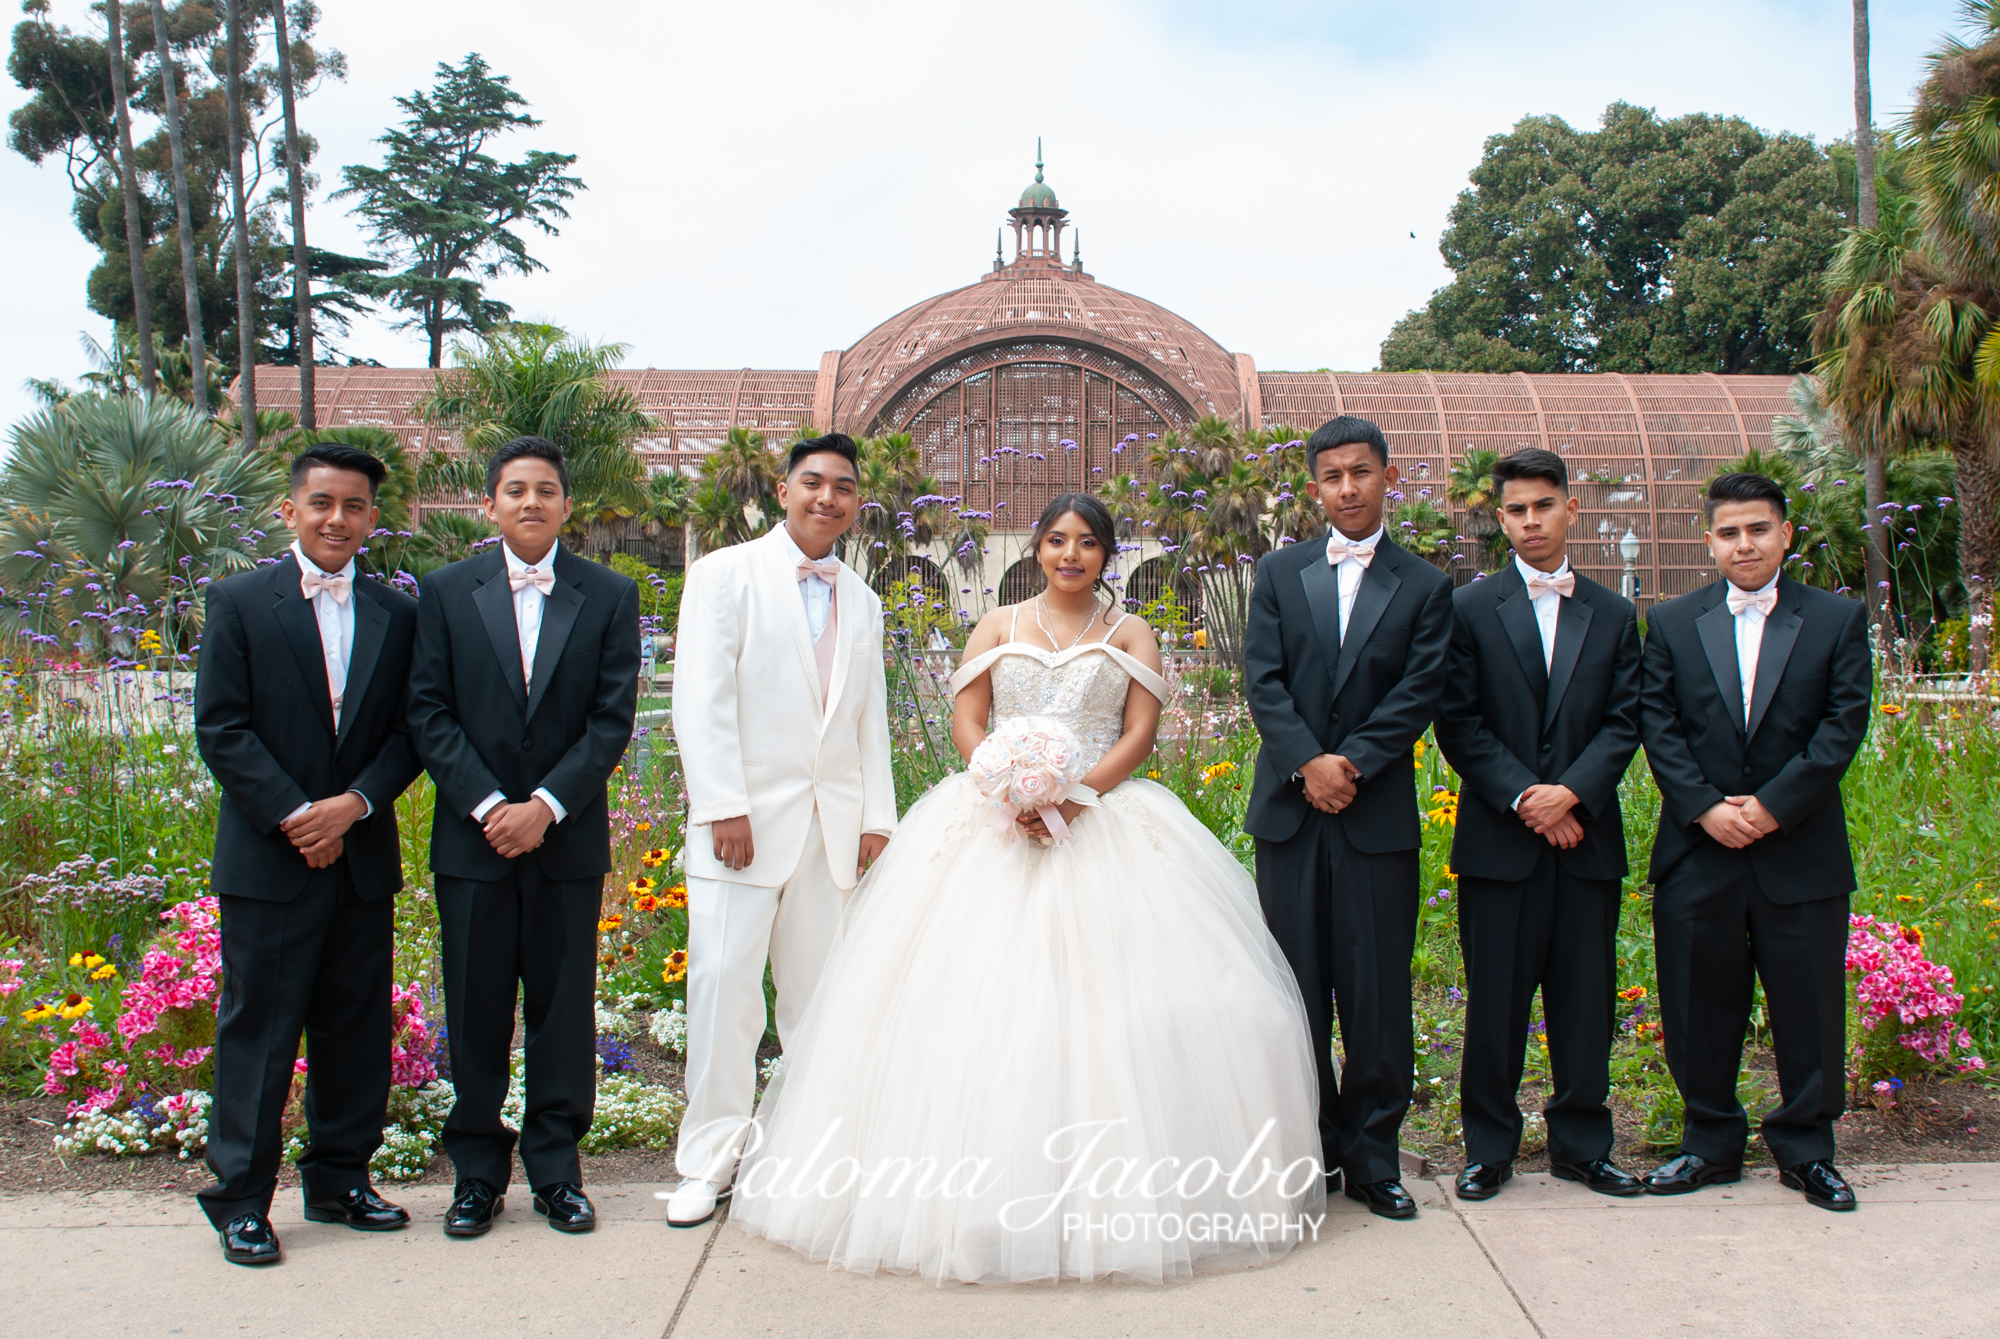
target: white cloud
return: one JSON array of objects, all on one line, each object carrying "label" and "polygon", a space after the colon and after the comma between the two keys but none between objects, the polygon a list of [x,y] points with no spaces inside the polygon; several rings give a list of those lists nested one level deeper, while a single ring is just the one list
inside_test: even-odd
[{"label": "white cloud", "polygon": [[[1085,264],[1100,280],[1167,305],[1264,367],[1370,368],[1389,325],[1448,278],[1434,243],[1484,139],[1527,114],[1554,113],[1586,126],[1617,98],[1673,113],[1711,110],[1831,140],[1852,124],[1849,6],[1772,0],[1685,0],[1679,5],[1524,3],[1195,5],[1079,0],[1052,9],[912,3],[657,4],[346,0],[326,7],[322,38],[347,52],[354,77],[303,104],[329,184],[342,164],[378,160],[372,138],[397,115],[392,98],[428,84],[435,64],[477,49],[525,95],[548,124],[498,146],[504,155],[535,147],[577,153],[585,191],[558,237],[530,241],[548,272],[493,286],[521,314],[630,344],[632,366],[807,368],[907,304],[977,278],[990,260],[992,232],[1032,173],[1034,137],[1045,137],[1049,179],[1081,233]],[[0,423],[27,412],[21,378],[79,371],[74,331],[106,329],[85,307],[84,278],[96,255],[73,230],[63,174],[7,153],[0,165],[0,216],[15,263],[1,336]],[[1877,120],[1897,116],[1954,7],[1935,1],[1876,5]],[[371,324],[349,340],[350,350],[398,366],[422,362],[421,340]],[[311,215],[316,243],[357,253],[366,247],[352,220],[322,193]],[[87,23],[80,0],[58,0],[58,19]]]}]

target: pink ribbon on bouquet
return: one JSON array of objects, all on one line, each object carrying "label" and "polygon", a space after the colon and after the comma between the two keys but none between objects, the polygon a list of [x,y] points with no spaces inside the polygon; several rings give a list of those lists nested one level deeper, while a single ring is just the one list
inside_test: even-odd
[{"label": "pink ribbon on bouquet", "polygon": [[[1054,842],[1059,842],[1069,837],[1070,829],[1056,806],[1043,806],[1034,810],[1048,829]],[[990,826],[997,832],[1005,834],[1013,830],[1020,813],[1012,813],[1001,807],[996,807]]]}]

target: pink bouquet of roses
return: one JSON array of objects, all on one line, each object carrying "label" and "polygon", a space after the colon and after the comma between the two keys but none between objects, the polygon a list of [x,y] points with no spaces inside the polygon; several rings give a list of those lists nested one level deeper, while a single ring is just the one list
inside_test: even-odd
[{"label": "pink bouquet of roses", "polygon": [[978,791],[994,805],[993,828],[1006,834],[1019,832],[1016,821],[1023,813],[1037,812],[1057,842],[1067,837],[1069,830],[1058,808],[1084,775],[1083,751],[1072,731],[1060,721],[1046,717],[1022,717],[1004,721],[973,751],[967,769]]}]

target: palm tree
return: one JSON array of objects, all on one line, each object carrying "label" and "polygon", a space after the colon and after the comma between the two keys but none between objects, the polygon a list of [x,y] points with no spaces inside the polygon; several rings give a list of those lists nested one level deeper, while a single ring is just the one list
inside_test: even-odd
[{"label": "palm tree", "polygon": [[594,541],[607,521],[637,513],[648,504],[645,467],[635,448],[636,441],[657,428],[629,390],[609,385],[606,375],[626,353],[622,344],[593,345],[550,325],[521,324],[495,328],[477,337],[477,343],[452,345],[453,369],[438,374],[433,391],[412,407],[423,421],[459,433],[462,453],[433,452],[419,469],[419,486],[426,498],[483,496],[486,459],[500,446],[519,436],[541,436],[562,448],[575,504],[571,532]]},{"label": "palm tree", "polygon": [[1190,461],[1195,471],[1212,478],[1226,473],[1237,460],[1241,445],[1241,438],[1234,423],[1217,415],[1210,414],[1202,417],[1187,435],[1186,445],[1191,451]]},{"label": "palm tree", "polygon": [[108,28],[107,52],[115,114],[119,176],[134,302],[134,343],[138,351],[140,388],[148,397],[154,393],[157,385],[150,311],[150,288],[145,267],[145,234],[142,222],[126,80],[127,57],[122,25],[122,4],[115,3],[105,6]]},{"label": "palm tree", "polygon": [[169,132],[173,186],[177,213],[190,355],[192,403],[197,411],[205,415],[209,406],[206,354],[203,341],[194,232],[189,197],[182,110],[164,0],[150,0],[163,99],[162,113]]},{"label": "palm tree", "polygon": [[434,510],[426,514],[403,555],[403,568],[421,580],[438,568],[471,556],[494,538],[493,529],[480,517],[457,511]]},{"label": "palm tree", "polygon": [[228,156],[233,218],[232,228],[237,295],[237,355],[240,392],[241,448],[246,454],[257,451],[257,410],[255,374],[258,299],[254,261],[250,250],[243,166],[245,118],[242,94],[242,70],[248,55],[244,44],[242,7],[244,0],[225,0],[226,38],[225,102],[228,125]]},{"label": "palm tree", "polygon": [[750,535],[744,505],[718,483],[709,480],[703,484],[695,494],[687,523],[698,550],[704,552],[743,542]]},{"label": "palm tree", "polygon": [[738,426],[728,429],[724,438],[702,461],[701,478],[704,483],[716,485],[736,500],[739,507],[755,507],[766,525],[778,517],[774,490],[783,477],[783,457],[770,448],[763,434],[753,429]]},{"label": "palm tree", "polygon": [[313,325],[310,290],[309,253],[305,224],[305,196],[304,173],[296,111],[296,84],[284,0],[272,5],[279,86],[283,111],[285,152],[292,231],[294,300],[300,386],[300,423],[308,432],[316,428]]},{"label": "palm tree", "polygon": [[174,648],[189,648],[201,613],[196,583],[229,575],[284,547],[282,536],[265,528],[286,484],[284,474],[270,455],[243,456],[213,419],[170,399],[84,393],[29,418],[11,432],[12,449],[0,478],[1,579],[31,613],[33,638],[44,644],[81,646],[103,655],[129,654],[142,626],[153,626]]},{"label": "palm tree", "polygon": [[1482,552],[1491,552],[1503,532],[1498,517],[1500,491],[1493,478],[1493,470],[1500,458],[1499,452],[1486,448],[1473,448],[1467,450],[1450,468],[1444,489],[1446,501],[1464,510],[1466,531]]},{"label": "palm tree", "polygon": [[1867,0],[1853,0],[1853,51],[1855,119],[1855,150],[1857,174],[1857,226],[1862,230],[1871,230],[1878,226],[1874,144],[1872,121],[1872,89],[1869,65],[1870,29]]}]

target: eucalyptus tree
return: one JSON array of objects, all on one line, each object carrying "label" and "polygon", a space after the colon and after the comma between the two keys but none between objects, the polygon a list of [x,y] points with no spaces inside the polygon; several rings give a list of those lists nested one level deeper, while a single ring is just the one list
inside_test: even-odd
[{"label": "eucalyptus tree", "polygon": [[154,358],[149,285],[145,266],[146,234],[142,221],[127,85],[127,62],[122,23],[123,0],[110,0],[104,5],[108,28],[107,59],[113,96],[118,168],[126,242],[134,302],[134,342],[138,351],[140,389],[150,397],[157,388],[157,373]]},{"label": "eucalyptus tree", "polygon": [[306,235],[304,162],[296,108],[297,88],[285,0],[278,0],[272,5],[277,68],[284,129],[283,139],[292,234],[295,341],[300,381],[300,425],[309,431],[316,427],[314,314],[311,293],[311,257]]},{"label": "eucalyptus tree", "polygon": [[171,155],[173,192],[177,217],[190,356],[192,401],[197,412],[208,412],[208,380],[192,214],[189,198],[187,160],[181,98],[178,89],[170,25],[163,0],[150,0],[162,96],[162,115],[168,130]]},{"label": "eucalyptus tree", "polygon": [[242,73],[249,50],[244,31],[243,0],[224,0],[226,29],[225,77],[229,173],[233,218],[232,228],[237,300],[236,314],[240,396],[241,446],[247,454],[257,451],[256,339],[258,300],[255,265],[251,249],[243,161],[246,124]]}]

